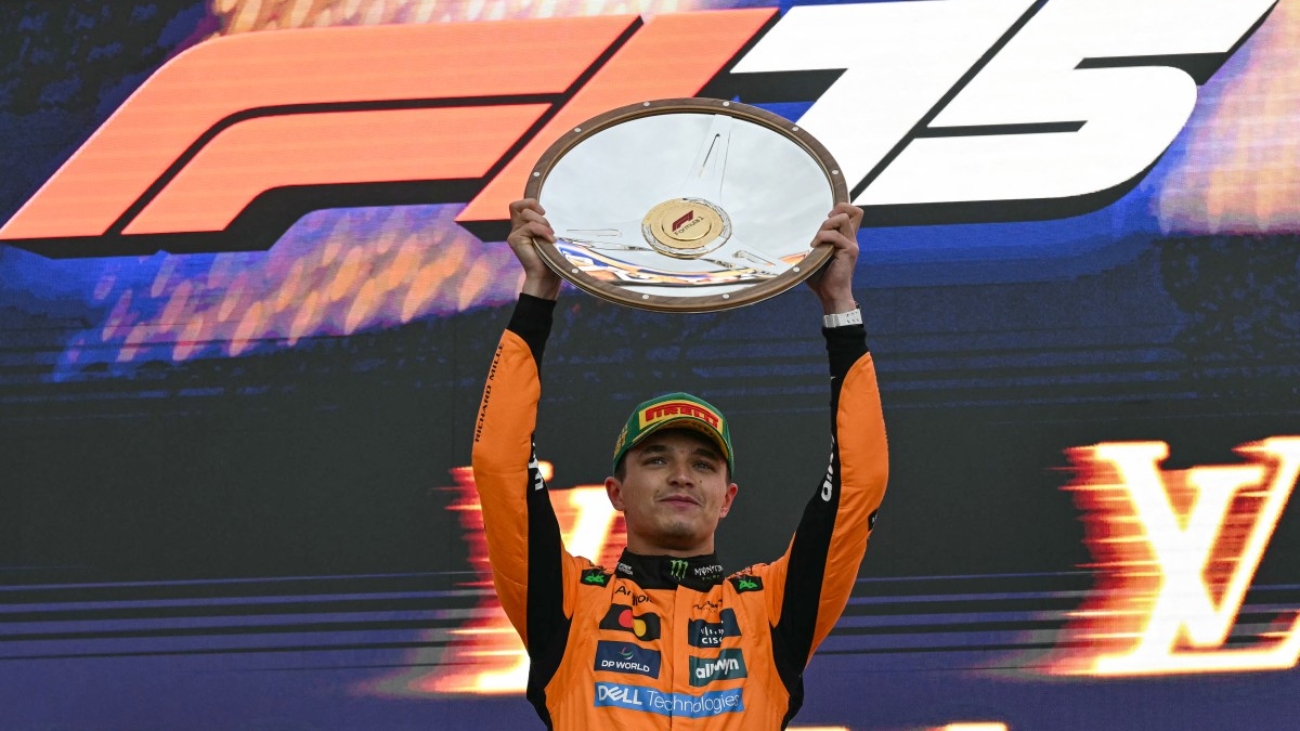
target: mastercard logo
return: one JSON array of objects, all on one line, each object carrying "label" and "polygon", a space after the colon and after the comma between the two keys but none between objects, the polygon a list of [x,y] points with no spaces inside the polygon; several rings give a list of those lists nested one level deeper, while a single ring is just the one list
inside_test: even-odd
[{"label": "mastercard logo", "polygon": [[615,630],[633,634],[637,639],[649,641],[657,640],[661,634],[661,628],[660,617],[655,613],[635,614],[630,606],[622,605],[612,605],[598,626],[602,629]]}]

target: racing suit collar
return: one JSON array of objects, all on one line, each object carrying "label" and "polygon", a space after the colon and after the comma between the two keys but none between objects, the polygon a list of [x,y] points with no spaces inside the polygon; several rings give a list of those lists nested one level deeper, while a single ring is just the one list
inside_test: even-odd
[{"label": "racing suit collar", "polygon": [[663,555],[647,555],[637,554],[624,549],[615,570],[617,576],[633,580],[639,586],[645,589],[673,589],[679,586],[705,591],[722,582],[724,575],[724,570],[715,553],[683,558]]}]

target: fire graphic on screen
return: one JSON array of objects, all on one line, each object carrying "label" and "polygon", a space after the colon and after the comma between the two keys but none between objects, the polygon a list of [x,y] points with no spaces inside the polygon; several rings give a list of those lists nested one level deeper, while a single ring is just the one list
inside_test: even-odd
[{"label": "fire graphic on screen", "polygon": [[[1282,612],[1265,630],[1249,633],[1237,623],[1246,595],[1300,473],[1300,437],[1276,437],[1238,447],[1245,464],[1196,466],[1185,470],[1160,470],[1170,448],[1163,442],[1106,443],[1068,451],[1078,473],[1069,487],[1084,514],[1087,544],[1096,560],[1090,567],[1098,572],[1099,585],[1066,632],[1067,646],[1075,647],[1052,668],[1056,673],[1107,676],[1274,670],[1294,667],[1300,657],[1300,612]],[[1243,647],[1227,649],[1229,642]]]},{"label": "fire graphic on screen", "polygon": [[[401,673],[373,684],[373,690],[386,695],[469,694],[516,694],[525,692],[529,665],[526,652],[494,593],[480,502],[470,466],[452,469],[455,497],[448,509],[461,514],[460,523],[470,550],[469,561],[476,575],[460,585],[467,589],[485,590],[468,620],[451,632],[452,640],[444,649],[419,651],[409,661],[415,671]],[[567,551],[575,555],[585,556],[602,565],[614,566],[626,542],[626,530],[621,516],[613,508],[602,485],[583,485],[549,492]],[[549,482],[555,472],[551,462],[539,462],[543,478]],[[431,660],[436,669],[432,671],[420,669]]]}]

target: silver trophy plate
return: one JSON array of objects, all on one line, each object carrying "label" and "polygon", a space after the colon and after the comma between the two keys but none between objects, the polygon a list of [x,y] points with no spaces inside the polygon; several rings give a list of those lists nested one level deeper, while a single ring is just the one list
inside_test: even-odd
[{"label": "silver trophy plate", "polygon": [[707,312],[744,306],[778,294],[806,279],[831,258],[830,246],[810,247],[817,232],[836,203],[848,201],[848,191],[838,167],[824,147],[794,123],[765,110],[735,102],[695,98],[645,102],[609,111],[576,127],[549,148],[531,174],[525,196],[539,199],[556,234],[556,243],[536,242],[543,259],[562,277],[596,296],[637,308],[673,312]]}]

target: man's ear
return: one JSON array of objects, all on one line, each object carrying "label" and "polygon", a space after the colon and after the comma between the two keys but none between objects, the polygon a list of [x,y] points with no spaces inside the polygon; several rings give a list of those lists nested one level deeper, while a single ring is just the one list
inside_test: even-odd
[{"label": "man's ear", "polygon": [[734,482],[728,485],[720,511],[719,518],[725,518],[729,512],[732,504],[738,492],[738,486]]},{"label": "man's ear", "polygon": [[607,495],[613,507],[619,512],[623,512],[625,508],[622,495],[622,486],[620,481],[616,478],[612,476],[606,478],[605,485]]}]

